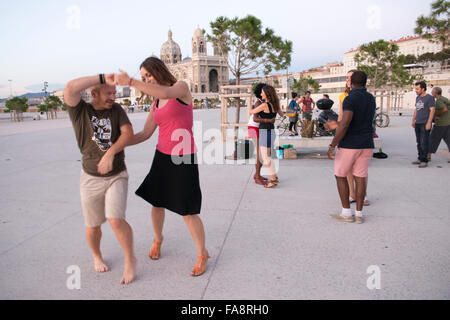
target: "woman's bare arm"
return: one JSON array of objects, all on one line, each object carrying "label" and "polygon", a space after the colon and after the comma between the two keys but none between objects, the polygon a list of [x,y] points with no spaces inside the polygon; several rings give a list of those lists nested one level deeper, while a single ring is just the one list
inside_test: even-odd
[{"label": "woman's bare arm", "polygon": [[154,111],[152,107],[148,116],[143,130],[134,135],[130,142],[129,142],[128,146],[139,144],[147,140],[152,136],[155,131],[157,127],[157,125],[155,121],[154,120]]},{"label": "woman's bare arm", "polygon": [[266,103],[264,103],[259,106],[249,111],[250,114],[256,114],[263,111],[266,111],[268,108]]},{"label": "woman's bare arm", "polygon": [[189,87],[184,81],[180,81],[176,82],[173,86],[167,86],[156,84],[146,83],[142,81],[130,78],[126,72],[120,70],[121,74],[115,74],[115,81],[117,85],[124,86],[132,86],[144,93],[163,100],[172,99],[176,99],[178,98],[187,103],[191,104],[192,100]]}]

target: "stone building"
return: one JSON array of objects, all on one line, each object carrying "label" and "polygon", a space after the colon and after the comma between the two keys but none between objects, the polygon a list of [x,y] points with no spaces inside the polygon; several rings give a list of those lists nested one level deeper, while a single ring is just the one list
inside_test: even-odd
[{"label": "stone building", "polygon": [[187,57],[182,60],[182,54],[179,45],[173,39],[173,33],[169,30],[168,35],[168,39],[162,46],[160,52],[160,59],[165,62],[173,74],[178,80],[182,80],[188,83],[192,93],[196,96],[207,95],[211,93],[218,95],[220,86],[229,84],[229,71],[227,62],[228,56],[220,54],[216,47],[212,55],[208,56],[207,41],[201,29],[197,28],[192,38],[192,57]]}]

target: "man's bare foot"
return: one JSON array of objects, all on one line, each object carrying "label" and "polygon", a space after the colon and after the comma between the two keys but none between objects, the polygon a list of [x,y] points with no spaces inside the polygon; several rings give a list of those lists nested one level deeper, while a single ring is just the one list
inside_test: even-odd
[{"label": "man's bare foot", "polygon": [[124,272],[121,280],[120,281],[121,284],[128,284],[132,282],[135,279],[136,273],[137,259],[133,257],[134,258],[130,261],[125,261]]},{"label": "man's bare foot", "polygon": [[256,176],[255,174],[254,179],[255,183],[259,185],[263,185],[267,184],[268,180],[268,179],[264,177],[259,175],[260,176]]},{"label": "man's bare foot", "polygon": [[267,184],[267,181],[262,179],[263,178],[255,178],[254,180],[256,184],[260,185],[264,185],[263,186]]},{"label": "man's bare foot", "polygon": [[101,257],[94,257],[94,265],[95,271],[101,273],[108,272],[109,270],[108,266],[106,265]]}]

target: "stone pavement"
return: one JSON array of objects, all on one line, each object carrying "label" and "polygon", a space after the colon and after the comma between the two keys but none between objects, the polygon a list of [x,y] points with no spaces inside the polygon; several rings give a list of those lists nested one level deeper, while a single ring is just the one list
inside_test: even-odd
[{"label": "stone pavement", "polygon": [[[254,165],[200,165],[200,177],[203,195],[202,218],[206,227],[207,246],[212,257],[203,277],[193,278],[188,274],[196,261],[196,249],[183,220],[175,214],[167,211],[161,261],[151,261],[147,254],[153,238],[149,205],[133,194],[151,167],[157,136],[144,143],[127,149],[126,156],[130,178],[127,217],[134,230],[136,255],[139,261],[137,280],[129,286],[119,285],[122,269],[122,251],[110,227],[103,225],[102,254],[112,270],[105,274],[96,274],[93,270],[90,251],[84,239],[84,228],[79,197],[80,154],[68,119],[11,124],[1,121],[0,126],[0,271],[0,299],[295,299],[450,299],[450,196],[449,189],[450,167],[447,151],[440,150],[427,169],[419,169],[409,163],[416,158],[415,135],[410,125],[410,117],[393,117],[390,128],[377,130],[389,159],[372,161],[369,180],[369,195],[372,205],[364,209],[367,221],[363,225],[341,224],[332,220],[328,214],[339,212],[339,202],[333,172],[333,162],[325,159],[326,150],[300,150],[299,160],[281,160],[280,165],[280,183],[277,189],[267,190],[253,183]],[[218,128],[220,121],[220,110],[201,110],[194,113],[195,120],[202,121],[203,128]],[[66,285],[69,275],[65,271],[72,265],[79,266],[81,273],[81,290],[69,290]],[[380,267],[380,290],[368,290],[369,266]],[[134,114],[130,116],[136,132],[143,127],[146,114]]]}]

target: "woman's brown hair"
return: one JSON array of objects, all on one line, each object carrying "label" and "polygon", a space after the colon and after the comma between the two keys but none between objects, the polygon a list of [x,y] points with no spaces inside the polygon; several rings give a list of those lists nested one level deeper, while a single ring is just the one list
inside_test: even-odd
[{"label": "woman's brown hair", "polygon": [[155,57],[149,57],[141,64],[140,69],[143,68],[152,75],[157,82],[162,85],[170,85],[176,84],[177,80],[172,74],[164,63],[164,62],[159,59]]},{"label": "woman's brown hair", "polygon": [[274,112],[277,113],[280,109],[280,103],[279,98],[276,92],[275,88],[269,85],[265,85],[262,89],[266,95],[268,101],[267,102],[271,103],[274,109]]},{"label": "woman's brown hair", "polygon": [[[346,92],[347,96],[350,92],[351,91],[351,87],[348,86],[346,82],[345,94]],[[353,73],[359,70],[353,69],[351,70],[349,70],[347,74],[348,75],[349,73]]]},{"label": "woman's brown hair", "polygon": [[351,89],[346,83],[345,92],[345,94],[349,95],[348,94],[350,93]]}]

